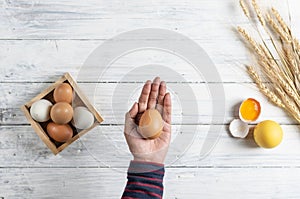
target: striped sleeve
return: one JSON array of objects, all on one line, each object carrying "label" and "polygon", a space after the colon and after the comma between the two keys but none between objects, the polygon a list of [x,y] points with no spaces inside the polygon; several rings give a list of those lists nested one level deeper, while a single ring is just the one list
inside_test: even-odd
[{"label": "striped sleeve", "polygon": [[163,194],[163,185],[164,169],[164,165],[155,163],[135,161],[131,161],[128,171],[127,176],[128,181],[121,199],[157,199],[161,199]]}]

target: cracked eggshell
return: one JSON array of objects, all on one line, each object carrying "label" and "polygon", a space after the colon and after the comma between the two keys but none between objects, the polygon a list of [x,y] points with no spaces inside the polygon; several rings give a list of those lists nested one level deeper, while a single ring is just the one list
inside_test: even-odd
[{"label": "cracked eggshell", "polygon": [[259,117],[261,113],[261,107],[260,102],[253,98],[249,98],[245,100],[241,103],[239,110],[239,118],[244,122],[248,123],[256,121]]},{"label": "cracked eggshell", "polygon": [[249,131],[249,127],[248,124],[239,119],[235,119],[230,123],[229,130],[230,132],[233,137],[240,138],[244,138],[248,135]]}]

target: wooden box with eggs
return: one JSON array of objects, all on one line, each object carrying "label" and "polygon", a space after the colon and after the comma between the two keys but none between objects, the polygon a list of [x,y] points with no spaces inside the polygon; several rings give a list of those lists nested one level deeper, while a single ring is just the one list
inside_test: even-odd
[{"label": "wooden box with eggs", "polygon": [[79,88],[75,81],[68,72],[67,73],[45,90],[21,107],[26,117],[31,124],[37,134],[55,155],[60,152],[73,142],[99,124],[103,121],[103,118],[91,104]]}]

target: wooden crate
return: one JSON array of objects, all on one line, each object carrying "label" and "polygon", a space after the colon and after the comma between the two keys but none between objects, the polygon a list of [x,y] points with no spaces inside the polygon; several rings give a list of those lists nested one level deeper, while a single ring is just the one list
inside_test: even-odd
[{"label": "wooden crate", "polygon": [[[53,84],[38,95],[25,104],[21,108],[25,115],[27,119],[30,123],[37,134],[48,147],[55,155],[60,152],[73,142],[98,125],[104,120],[101,116],[88,100],[86,96],[85,96],[69,73],[66,73],[59,79]],[[54,104],[53,93],[55,88],[59,85],[64,82],[69,83],[73,89],[73,98],[72,107],[81,106],[85,106],[94,116],[94,123],[91,127],[87,129],[81,130],[76,129],[70,122],[69,124],[73,130],[73,137],[65,143],[59,143],[55,141],[49,137],[46,131],[46,125],[52,120],[45,122],[37,122],[31,117],[30,112],[30,108],[35,101],[42,99],[46,99]]]}]

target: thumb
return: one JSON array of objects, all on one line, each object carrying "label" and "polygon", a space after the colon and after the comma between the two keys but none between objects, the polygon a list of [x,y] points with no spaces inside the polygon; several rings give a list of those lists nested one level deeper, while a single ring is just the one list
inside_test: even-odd
[{"label": "thumb", "polygon": [[138,103],[135,102],[131,108],[126,114],[125,121],[125,127],[124,132],[127,142],[131,142],[132,138],[141,138],[137,131],[137,125],[135,123],[135,117],[137,116],[138,112]]},{"label": "thumb", "polygon": [[138,104],[135,102],[131,108],[125,115],[125,127],[134,126],[135,123],[135,119],[138,113]]},{"label": "thumb", "polygon": [[137,102],[135,102],[129,111],[129,116],[130,114],[131,119],[134,119],[136,116],[138,112],[138,106]]}]

